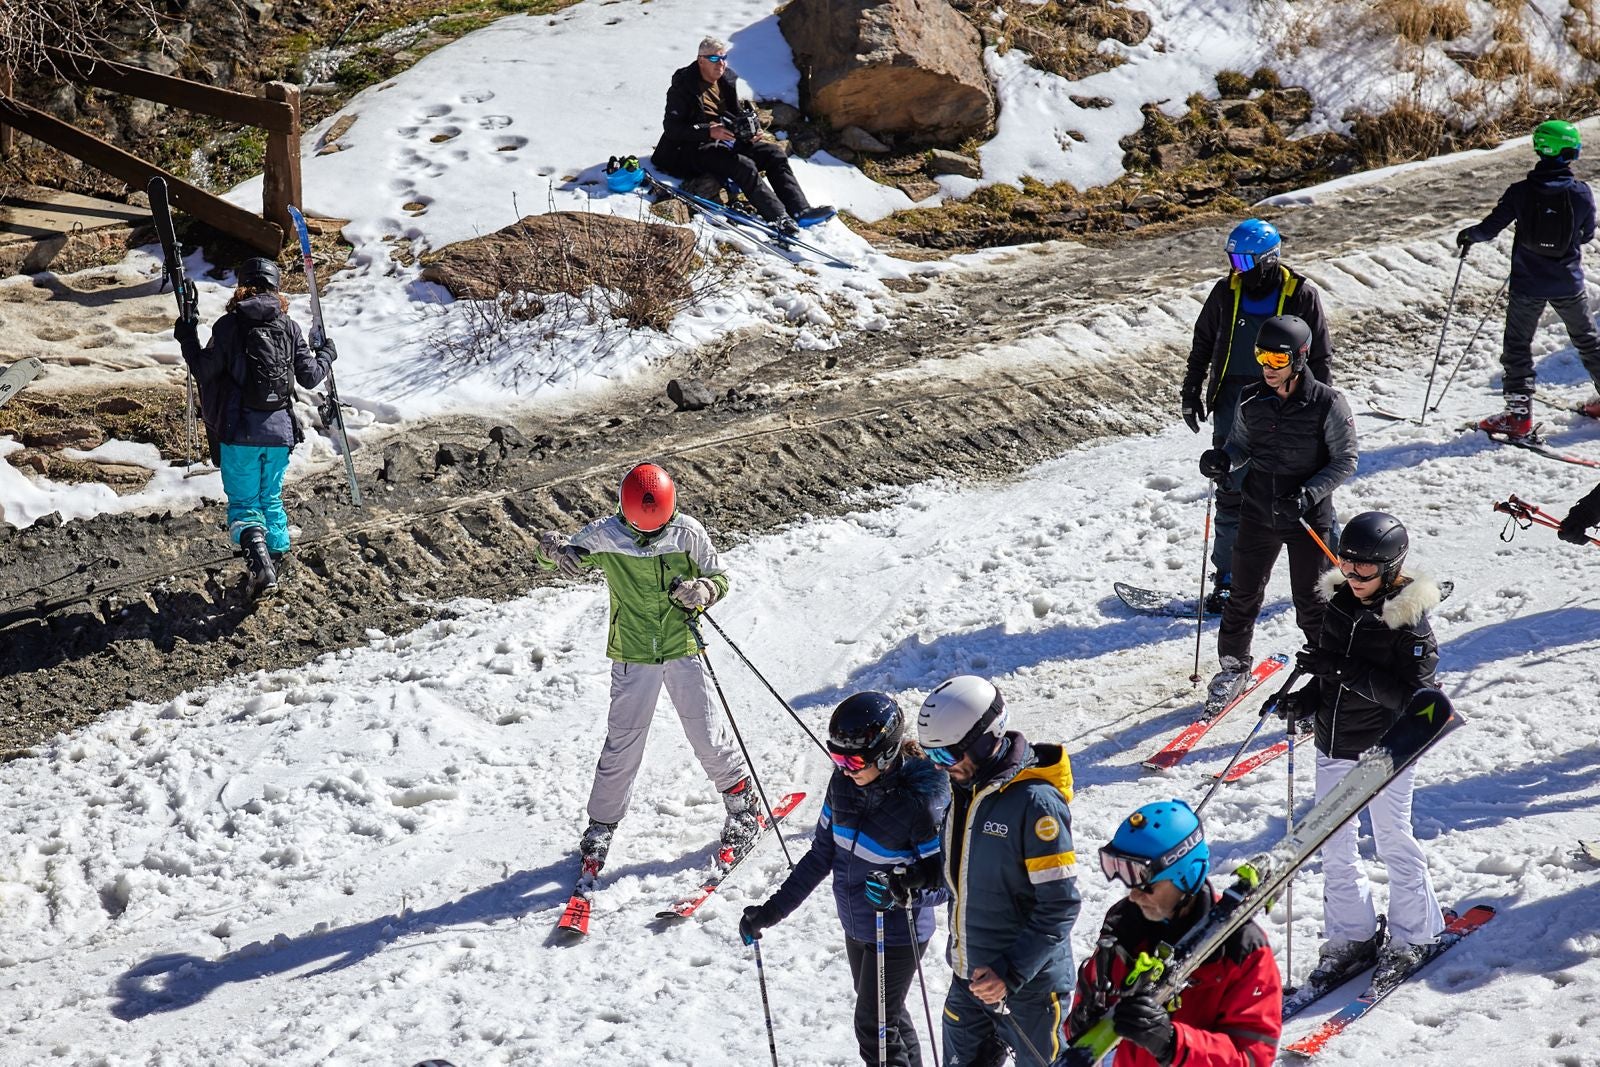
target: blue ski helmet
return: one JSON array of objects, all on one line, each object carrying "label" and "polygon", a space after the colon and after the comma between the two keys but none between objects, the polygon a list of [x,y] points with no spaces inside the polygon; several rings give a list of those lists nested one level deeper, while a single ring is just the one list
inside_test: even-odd
[{"label": "blue ski helmet", "polygon": [[1281,245],[1281,235],[1271,223],[1257,219],[1248,219],[1236,225],[1230,233],[1226,245],[1231,267],[1239,272],[1248,272],[1260,264],[1265,269],[1271,269],[1263,262],[1270,256],[1272,267],[1278,263]]},{"label": "blue ski helmet", "polygon": [[1209,871],[1210,854],[1198,814],[1182,799],[1150,803],[1138,809],[1120,824],[1111,842],[1100,850],[1101,867],[1107,878],[1120,880],[1131,887],[1146,888],[1161,880],[1171,881],[1187,896],[1201,888]]}]

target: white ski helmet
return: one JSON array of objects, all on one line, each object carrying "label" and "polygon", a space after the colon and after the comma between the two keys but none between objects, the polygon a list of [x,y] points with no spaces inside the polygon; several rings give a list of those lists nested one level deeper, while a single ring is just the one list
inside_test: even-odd
[{"label": "white ski helmet", "polygon": [[[1004,734],[1007,718],[1002,693],[990,682],[974,675],[961,675],[947,680],[932,691],[922,704],[918,717],[918,736],[920,744],[940,763],[946,765],[957,763],[976,740],[985,735],[997,739]],[[948,763],[938,757],[937,749],[948,757]]]}]

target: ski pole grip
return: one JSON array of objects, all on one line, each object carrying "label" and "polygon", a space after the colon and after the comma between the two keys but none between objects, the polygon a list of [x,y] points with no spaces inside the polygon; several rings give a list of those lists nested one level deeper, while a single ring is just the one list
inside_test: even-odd
[{"label": "ski pole grip", "polygon": [[1303,672],[1302,668],[1297,664],[1283,685],[1264,703],[1259,717],[1264,718],[1275,712],[1280,700],[1299,679]]}]

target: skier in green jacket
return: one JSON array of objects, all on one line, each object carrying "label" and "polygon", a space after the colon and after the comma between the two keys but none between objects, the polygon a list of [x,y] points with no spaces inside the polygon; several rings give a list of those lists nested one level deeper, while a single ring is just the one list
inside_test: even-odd
[{"label": "skier in green jacket", "polygon": [[598,761],[588,803],[590,822],[579,841],[585,873],[597,874],[606,858],[615,828],[626,811],[661,690],[665,686],[697,759],[724,799],[727,814],[721,835],[722,860],[729,863],[751,845],[758,831],[758,801],[742,758],[713,702],[713,692],[697,641],[688,624],[688,613],[712,606],[726,594],[729,584],[714,546],[700,522],[677,511],[675,485],[666,470],[647,462],[633,467],[621,481],[617,514],[589,523],[569,539],[552,530],[542,533],[537,552],[539,562],[572,578],[595,566],[606,575],[610,596],[607,656],[613,661],[606,737]]}]

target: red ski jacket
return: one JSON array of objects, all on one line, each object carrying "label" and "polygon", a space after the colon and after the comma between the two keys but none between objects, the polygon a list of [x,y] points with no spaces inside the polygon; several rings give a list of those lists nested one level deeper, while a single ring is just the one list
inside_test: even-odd
[{"label": "red ski jacket", "polygon": [[[1158,1067],[1267,1067],[1274,1061],[1282,1026],[1282,987],[1278,967],[1263,930],[1253,921],[1235,933],[1215,955],[1195,971],[1172,1016],[1176,1037],[1172,1058]],[[1097,992],[1100,967],[1108,969],[1113,991],[1119,988],[1134,958],[1164,941],[1172,943],[1210,911],[1209,897],[1194,915],[1173,924],[1148,921],[1136,906],[1124,898],[1109,909],[1100,933],[1100,943],[1111,937],[1115,948],[1091,953],[1079,969],[1072,1012],[1065,1025],[1068,1042],[1086,1030],[1116,1002],[1115,992],[1103,999]],[[1115,1049],[1114,1067],[1152,1067],[1159,1063],[1147,1050],[1124,1039]]]}]

